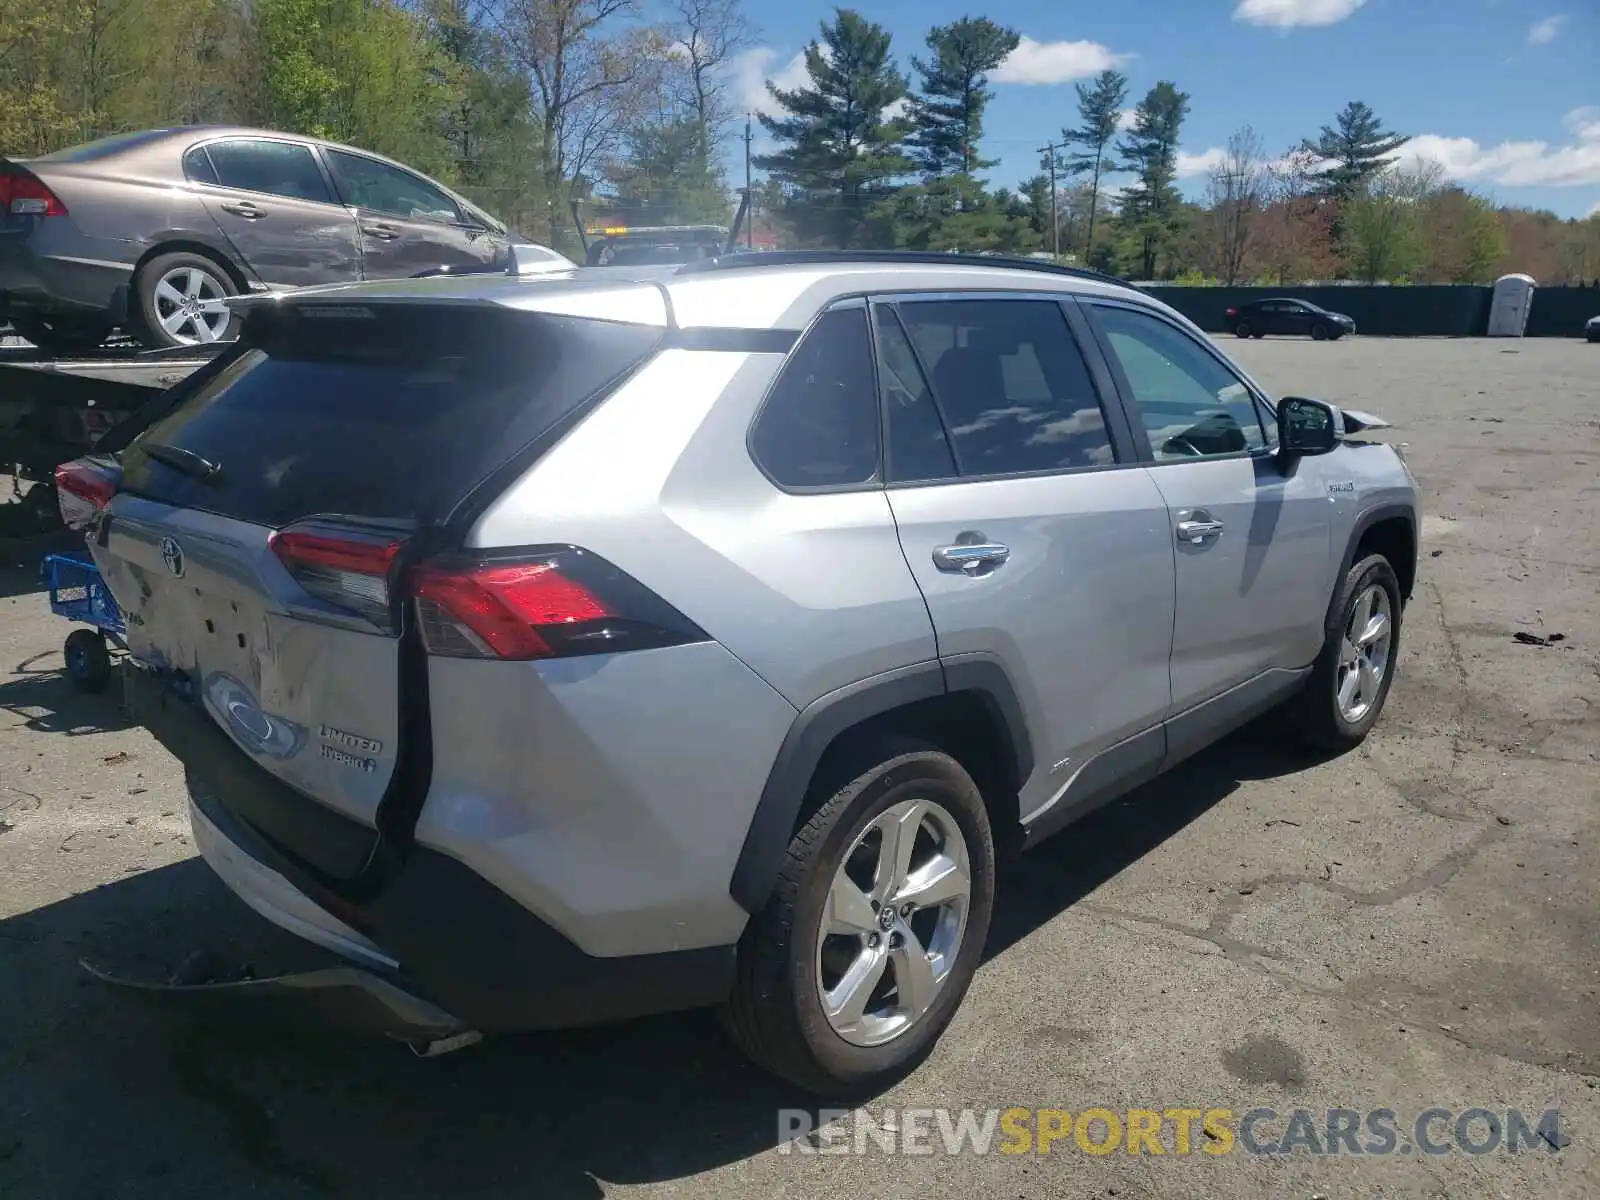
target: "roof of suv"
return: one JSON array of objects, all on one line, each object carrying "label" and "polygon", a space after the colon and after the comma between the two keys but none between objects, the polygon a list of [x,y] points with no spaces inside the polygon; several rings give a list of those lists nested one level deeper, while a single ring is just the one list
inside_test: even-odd
[{"label": "roof of suv", "polygon": [[365,298],[424,303],[491,304],[531,311],[552,311],[689,328],[797,328],[832,301],[868,292],[984,289],[1125,296],[1138,290],[1114,276],[1022,259],[882,251],[878,252],[788,252],[727,256],[682,266],[594,267],[523,277],[494,274],[453,276],[335,285],[273,296],[243,297],[233,303],[249,307],[272,301],[355,301]]}]

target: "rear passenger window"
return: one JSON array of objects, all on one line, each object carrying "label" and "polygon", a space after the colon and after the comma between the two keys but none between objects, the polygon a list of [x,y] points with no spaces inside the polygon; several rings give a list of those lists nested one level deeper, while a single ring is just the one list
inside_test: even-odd
[{"label": "rear passenger window", "polygon": [[887,477],[892,482],[907,482],[954,477],[957,473],[948,438],[929,387],[901,323],[891,307],[875,307],[879,352],[880,385],[885,399],[888,450]]},{"label": "rear passenger window", "polygon": [[333,197],[310,149],[301,144],[260,139],[234,139],[210,144],[206,150],[222,186],[312,201],[333,202]]},{"label": "rear passenger window", "polygon": [[968,300],[906,302],[897,308],[918,358],[931,378],[932,391],[948,428],[958,469],[962,475],[1008,474],[1111,465],[1115,456],[1091,377],[1059,305],[1052,300]]},{"label": "rear passenger window", "polygon": [[865,307],[858,306],[826,312],[792,351],[760,413],[751,434],[751,451],[757,463],[779,486],[799,488],[868,483],[877,477],[879,453],[879,419]]}]

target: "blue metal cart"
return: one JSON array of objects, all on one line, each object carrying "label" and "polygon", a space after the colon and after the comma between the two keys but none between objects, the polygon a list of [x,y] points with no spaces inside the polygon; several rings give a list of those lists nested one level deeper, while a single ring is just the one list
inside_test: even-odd
[{"label": "blue metal cart", "polygon": [[93,692],[101,691],[109,681],[111,667],[110,646],[126,651],[124,617],[97,568],[87,553],[75,552],[46,556],[43,567],[52,612],[93,628],[75,630],[64,641],[64,654],[69,678],[80,691]]}]

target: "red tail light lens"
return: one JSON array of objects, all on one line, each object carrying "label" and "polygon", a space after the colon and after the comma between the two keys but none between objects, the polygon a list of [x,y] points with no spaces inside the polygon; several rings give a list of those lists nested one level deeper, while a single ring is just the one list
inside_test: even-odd
[{"label": "red tail light lens", "polygon": [[1226,316],[1231,317],[1237,316],[1237,309],[1233,307],[1226,308]]},{"label": "red tail light lens", "polygon": [[67,216],[67,208],[45,183],[32,174],[18,172],[0,176],[0,210],[18,215]]},{"label": "red tail light lens", "polygon": [[604,560],[575,548],[562,548],[500,560],[441,559],[419,566],[410,578],[422,636],[428,651],[438,656],[519,660],[618,652],[706,640],[706,635],[670,605]]},{"label": "red tail light lens", "polygon": [[54,472],[58,501],[64,522],[71,528],[83,529],[95,521],[114,497],[119,487],[120,472],[114,464],[79,459],[58,466]]},{"label": "red tail light lens", "polygon": [[326,525],[302,525],[275,532],[268,539],[269,548],[306,592],[328,603],[356,613],[387,630],[391,627],[391,573],[406,539],[386,534]]}]

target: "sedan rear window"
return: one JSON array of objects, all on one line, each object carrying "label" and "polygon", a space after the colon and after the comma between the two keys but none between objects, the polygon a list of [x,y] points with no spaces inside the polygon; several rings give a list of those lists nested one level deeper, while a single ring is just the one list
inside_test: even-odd
[{"label": "sedan rear window", "polygon": [[[275,528],[314,514],[433,522],[443,519],[478,483],[650,356],[662,336],[657,327],[474,306],[367,305],[293,307],[264,328],[249,328],[237,358],[122,451],[126,491]],[[214,475],[183,471],[180,456],[215,465]]]}]

